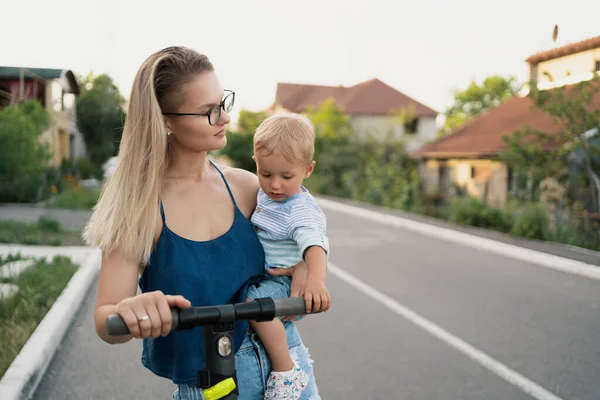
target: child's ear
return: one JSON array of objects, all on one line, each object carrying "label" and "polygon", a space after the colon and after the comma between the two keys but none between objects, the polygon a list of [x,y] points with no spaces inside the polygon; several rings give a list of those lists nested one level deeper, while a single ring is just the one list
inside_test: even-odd
[{"label": "child's ear", "polygon": [[310,162],[307,167],[304,174],[304,179],[305,179],[311,176],[312,172],[313,173],[316,162],[314,160]]},{"label": "child's ear", "polygon": [[252,159],[255,163],[256,162],[256,158],[254,154],[252,157]]}]

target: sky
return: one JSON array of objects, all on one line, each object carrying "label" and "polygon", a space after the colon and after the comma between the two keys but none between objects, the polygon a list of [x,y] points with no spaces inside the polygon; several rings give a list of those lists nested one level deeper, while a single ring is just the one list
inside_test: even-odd
[{"label": "sky", "polygon": [[[538,51],[599,35],[600,0],[505,0],[501,1],[477,0],[364,0],[360,1],[326,0],[287,1],[283,0],[215,0],[209,1],[155,0],[42,0],[28,1],[0,0],[3,14],[0,65],[69,69],[82,75],[108,73],[119,87],[124,97],[128,97],[134,75],[144,59],[157,50],[170,45],[188,46],[207,55],[213,63],[223,87],[237,91],[235,112],[243,108],[255,111],[267,108],[274,100],[277,82],[350,86],[375,77],[441,113],[452,104],[452,90],[465,88],[472,80],[479,81],[490,75],[516,76],[521,82],[527,79],[526,58]],[[554,24],[560,25],[557,43],[551,42]]]}]

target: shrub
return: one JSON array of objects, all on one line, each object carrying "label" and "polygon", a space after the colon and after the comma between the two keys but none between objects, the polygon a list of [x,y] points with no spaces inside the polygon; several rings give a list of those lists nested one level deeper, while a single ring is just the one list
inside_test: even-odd
[{"label": "shrub", "polygon": [[46,166],[50,154],[47,148],[40,140],[40,135],[50,124],[50,116],[39,102],[32,100],[20,105],[11,105],[0,110],[0,168],[0,202],[34,202],[40,199],[40,192],[44,185],[45,180]]},{"label": "shrub", "polygon": [[510,232],[512,225],[512,218],[510,213],[500,208],[491,206],[475,198],[466,197],[457,199],[451,201],[447,211],[448,219],[457,223],[490,229],[495,229],[504,232]]},{"label": "shrub", "polygon": [[528,205],[520,212],[516,216],[511,232],[513,235],[531,239],[537,239],[542,240],[546,238],[549,218],[547,213],[543,207],[539,205]]}]

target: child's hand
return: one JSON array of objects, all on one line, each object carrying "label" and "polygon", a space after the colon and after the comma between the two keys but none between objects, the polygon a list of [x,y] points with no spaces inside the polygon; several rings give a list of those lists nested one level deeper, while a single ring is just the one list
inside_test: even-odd
[{"label": "child's hand", "polygon": [[[292,277],[290,298],[299,297],[303,296],[305,287],[307,282],[307,267],[304,262],[300,262],[294,266],[290,268],[270,268],[268,271],[270,275],[277,276],[290,276]],[[294,321],[298,316],[287,316],[282,318],[283,321]]]},{"label": "child's hand", "polygon": [[323,280],[312,279],[308,278],[306,284],[301,290],[300,295],[305,297],[307,313],[330,310],[331,300],[329,292]]}]

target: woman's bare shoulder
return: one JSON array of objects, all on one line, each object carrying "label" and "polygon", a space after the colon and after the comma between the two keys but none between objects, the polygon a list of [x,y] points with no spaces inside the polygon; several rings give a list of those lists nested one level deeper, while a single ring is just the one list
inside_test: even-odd
[{"label": "woman's bare shoulder", "polygon": [[223,167],[219,166],[232,190],[237,203],[246,216],[250,216],[256,205],[256,198],[259,187],[257,176],[251,172],[240,168],[228,167]]},{"label": "woman's bare shoulder", "polygon": [[258,180],[257,176],[253,173],[249,171],[239,168],[232,167],[227,165],[223,165],[215,163],[225,176],[229,183],[237,186],[241,186],[246,189],[254,190],[258,191]]}]

